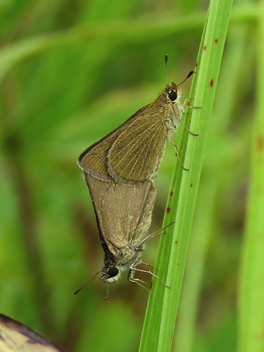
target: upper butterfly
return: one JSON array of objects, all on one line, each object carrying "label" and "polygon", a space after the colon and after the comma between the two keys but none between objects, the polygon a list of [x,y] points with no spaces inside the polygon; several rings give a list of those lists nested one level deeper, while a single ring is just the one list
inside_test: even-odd
[{"label": "upper butterfly", "polygon": [[[153,102],[141,108],[117,128],[85,150],[80,156],[78,160],[78,165],[87,173],[98,179],[111,182],[113,179],[117,182],[126,185],[141,186],[145,180],[153,180],[156,176],[163,158],[168,141],[168,136],[170,135],[177,156],[181,165],[185,170],[178,155],[178,150],[173,138],[172,131],[176,131],[181,123],[190,134],[196,135],[188,130],[181,120],[181,116],[185,107],[188,108],[195,108],[187,105],[188,100],[193,98],[187,98],[184,102],[184,104],[180,104],[182,93],[179,86],[172,82],[171,86],[167,84],[165,88]],[[191,71],[186,78],[181,84],[195,72]]]}]

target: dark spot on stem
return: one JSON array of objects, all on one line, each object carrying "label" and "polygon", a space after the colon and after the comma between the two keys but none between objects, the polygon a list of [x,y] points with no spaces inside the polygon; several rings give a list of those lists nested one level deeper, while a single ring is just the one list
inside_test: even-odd
[{"label": "dark spot on stem", "polygon": [[171,209],[170,207],[167,207],[166,212],[169,213],[170,213]]},{"label": "dark spot on stem", "polygon": [[210,82],[210,87],[213,87],[214,79],[212,78]]},{"label": "dark spot on stem", "polygon": [[203,49],[206,50],[206,46],[204,46]]},{"label": "dark spot on stem", "polygon": [[218,39],[215,39],[215,43],[218,44]]}]

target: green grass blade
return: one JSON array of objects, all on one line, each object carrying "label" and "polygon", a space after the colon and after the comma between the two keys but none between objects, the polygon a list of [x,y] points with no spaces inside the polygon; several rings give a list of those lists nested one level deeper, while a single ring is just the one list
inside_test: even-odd
[{"label": "green grass blade", "polygon": [[257,352],[264,351],[263,329],[264,325],[264,227],[264,223],[263,219],[264,211],[264,189],[263,185],[264,177],[264,101],[263,99],[264,93],[264,3],[262,0],[262,8],[260,14],[260,18],[258,34],[259,51],[257,77],[257,111],[252,141],[252,167],[251,184],[250,188],[244,246],[242,256],[242,267],[240,291],[239,312],[239,352]]},{"label": "green grass blade", "polygon": [[[196,324],[198,305],[202,283],[204,270],[206,263],[208,249],[210,237],[214,223],[213,213],[215,212],[215,206],[218,195],[219,179],[214,177],[209,179],[207,176],[207,182],[200,185],[198,201],[197,200],[196,222],[193,229],[189,250],[188,259],[186,265],[186,273],[182,290],[181,299],[178,315],[178,321],[175,333],[175,343],[173,351],[182,352],[188,352],[192,351]],[[216,175],[216,170],[213,170],[214,175]]]},{"label": "green grass blade", "polygon": [[[200,137],[187,136],[187,132],[182,134],[180,154],[185,166],[190,167],[190,172],[183,172],[177,162],[173,178],[164,221],[164,225],[176,220],[175,227],[171,226],[162,237],[160,243],[158,257],[154,272],[170,286],[170,290],[161,285],[157,280],[153,280],[153,285],[148,304],[139,351],[170,351],[172,343],[184,272],[191,229],[203,158],[207,134],[223,52],[232,4],[232,0],[224,1],[213,1],[210,5],[198,56],[196,74],[193,83],[190,96],[195,96],[194,106],[203,106],[198,110],[193,110],[193,116],[190,127],[191,131],[198,132]],[[187,125],[190,118],[189,112],[186,116]]]},{"label": "green grass blade", "polygon": [[[210,255],[209,244],[211,240],[211,236],[216,233],[217,224],[215,220],[215,216],[218,212],[219,196],[219,191],[223,186],[227,174],[230,174],[230,165],[235,162],[231,151],[228,155],[214,153],[215,162],[210,162],[208,152],[205,156],[195,214],[186,268],[179,309],[175,334],[175,342],[173,351],[182,352],[192,352],[194,341],[197,335],[196,332],[198,317],[197,317],[201,296],[202,298],[204,293],[202,283],[206,280],[204,275],[207,269],[207,260]],[[213,111],[214,118],[210,125],[210,134],[215,135],[226,140],[227,133],[234,115],[233,111],[237,89],[239,89],[239,81],[244,65],[244,56],[246,52],[246,42],[247,28],[241,24],[230,27],[228,34],[227,46],[221,68],[221,74],[218,81],[217,94]],[[214,148],[213,144],[208,141],[207,148]],[[228,94],[226,94],[226,86],[228,82]],[[215,235],[213,241],[217,241]],[[215,138],[211,136],[211,140]]]}]

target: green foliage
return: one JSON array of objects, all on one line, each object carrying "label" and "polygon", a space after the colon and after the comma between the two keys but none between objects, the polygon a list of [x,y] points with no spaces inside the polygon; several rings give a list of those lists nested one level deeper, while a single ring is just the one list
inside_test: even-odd
[{"label": "green foliage", "polygon": [[[72,293],[101,269],[103,256],[89,194],[75,160],[84,149],[120,124],[140,107],[152,101],[165,85],[164,54],[169,54],[168,80],[179,83],[194,69],[208,7],[203,1],[126,2],[118,0],[111,2],[103,0],[0,1],[1,40],[0,59],[0,148],[0,287],[0,311],[29,325],[69,351],[134,351],[138,349],[148,295],[139,287],[127,282],[125,277],[110,288],[110,304],[103,302],[106,286],[95,278],[76,297]],[[160,282],[154,280],[149,305],[153,312],[145,317],[148,331],[149,343],[170,346],[178,304],[179,308],[173,349],[179,352],[235,351],[238,339],[240,351],[261,351],[263,316],[262,311],[264,294],[262,274],[263,262],[261,235],[264,231],[261,186],[263,178],[263,123],[263,11],[257,5],[237,1],[232,12],[218,83],[217,79],[227,22],[218,14],[209,32],[205,32],[208,57],[203,57],[201,49],[198,59],[205,66],[199,67],[193,81],[191,94],[203,109],[194,111],[190,128],[194,132],[199,131],[199,137],[190,136],[181,126],[175,137],[181,158],[190,171],[183,173],[175,156],[173,146],[169,145],[155,184],[158,192],[151,231],[161,229],[164,209],[171,208],[170,217],[165,219],[166,224],[177,217],[173,240],[173,227],[162,236],[155,271],[172,289],[167,291]],[[143,255],[144,261],[154,265],[157,254],[158,238],[148,243]],[[188,97],[191,79],[182,86],[184,98]],[[208,78],[215,77],[212,93],[209,93]],[[216,29],[219,41],[218,50],[212,40]],[[258,53],[257,87],[253,80]],[[245,249],[241,251],[244,231],[247,239]],[[247,205],[247,192],[251,178],[250,201]],[[172,188],[173,194],[166,208],[166,199]],[[190,113],[184,116],[184,122],[189,125]],[[189,239],[190,249],[183,278]],[[237,284],[242,266],[241,285]],[[255,114],[255,92],[258,104]],[[249,164],[251,144],[253,157]],[[215,104],[211,115],[214,93]],[[231,2],[225,1],[227,10]],[[179,300],[182,279],[183,289]],[[162,320],[159,312],[164,309]],[[174,165],[176,169],[171,183]],[[259,336],[257,348],[255,336]]]}]

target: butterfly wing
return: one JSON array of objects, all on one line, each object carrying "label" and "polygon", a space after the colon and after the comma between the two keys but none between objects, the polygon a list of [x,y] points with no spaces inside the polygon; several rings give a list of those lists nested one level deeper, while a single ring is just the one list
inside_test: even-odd
[{"label": "butterfly wing", "polygon": [[105,256],[108,257],[110,253],[109,254],[109,249],[105,239],[102,226],[103,226],[102,221],[102,203],[104,195],[112,186],[113,184],[113,180],[112,178],[112,182],[105,182],[96,178],[85,172],[84,174],[85,176],[85,180],[91,196],[96,217],[99,234],[102,246],[105,253]]},{"label": "butterfly wing", "polygon": [[[137,244],[142,242],[143,239],[147,236],[147,232],[151,223],[152,214],[155,203],[156,197],[156,190],[152,181],[148,189],[147,196],[143,207],[142,208],[140,219],[136,228],[134,232],[130,234],[129,239],[129,243],[136,248],[137,248]],[[149,181],[144,181],[147,182]]]},{"label": "butterfly wing", "polygon": [[140,109],[129,118],[123,123],[114,130],[88,148],[82,153],[78,159],[77,164],[87,173],[93,176],[98,179],[110,182],[112,181],[108,171],[107,161],[107,157],[110,149],[115,141],[121,133],[129,127],[137,118],[143,114],[145,109],[149,106],[147,105]]},{"label": "butterfly wing", "polygon": [[146,180],[151,180],[156,176],[168,142],[168,131],[164,122],[157,113],[151,113],[151,111],[147,114],[142,114],[142,116],[136,120],[126,129],[119,135],[110,150],[108,156],[108,170],[111,176],[118,182],[125,184],[139,184]]},{"label": "butterfly wing", "polygon": [[[135,233],[139,237],[141,234],[140,229],[146,231],[151,219],[151,212],[154,206],[155,196],[150,208],[146,202],[148,200],[150,189],[152,194],[156,192],[152,182],[148,181],[144,182],[142,187],[135,187],[125,186],[121,184],[103,182],[87,174],[85,176],[93,202],[97,218],[102,245],[107,255],[107,251],[105,245],[115,257],[118,257],[119,253],[124,247],[128,246],[135,237]],[[150,219],[146,221],[144,215],[146,212],[145,208]]]},{"label": "butterfly wing", "polygon": [[25,325],[7,316],[0,314],[0,351],[3,352],[67,352],[55,345],[44,337],[32,329]]},{"label": "butterfly wing", "polygon": [[[102,207],[103,215],[103,226],[104,232],[108,240],[109,248],[113,250],[113,245],[121,250],[127,247],[131,247],[132,242],[138,237],[142,238],[146,234],[142,231],[147,231],[151,221],[151,214],[154,204],[155,203],[148,204],[148,197],[150,189],[154,188],[151,181],[145,181],[141,187],[129,187],[121,184],[117,184],[106,193],[103,199]],[[145,219],[147,215],[149,219]]]}]

